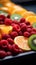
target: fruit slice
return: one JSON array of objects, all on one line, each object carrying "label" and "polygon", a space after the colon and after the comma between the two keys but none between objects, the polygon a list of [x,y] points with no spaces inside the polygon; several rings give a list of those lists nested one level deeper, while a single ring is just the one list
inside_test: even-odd
[{"label": "fruit slice", "polygon": [[17,5],[16,7],[16,5],[12,7],[14,8],[13,13],[14,14],[18,14],[22,16],[23,13],[27,11],[27,10]]},{"label": "fruit slice", "polygon": [[28,40],[28,43],[31,48],[31,49],[36,50],[36,34],[35,34],[31,36],[30,36]]},{"label": "fruit slice", "polygon": [[12,26],[0,25],[1,33],[9,34],[9,30],[10,31],[13,29]]},{"label": "fruit slice", "polygon": [[35,22],[36,22],[36,16],[29,16],[25,19],[28,21],[32,24]]},{"label": "fruit slice", "polygon": [[21,15],[17,14],[13,14],[12,16],[11,14],[11,19],[14,20],[19,20],[23,17]]},{"label": "fruit slice", "polygon": [[35,28],[36,30],[36,22],[32,24],[33,28]]},{"label": "fruit slice", "polygon": [[30,11],[23,13],[23,17],[26,18],[29,16],[34,16],[36,14],[33,12]]},{"label": "fruit slice", "polygon": [[9,14],[7,12],[0,10],[0,14],[7,16]]},{"label": "fruit slice", "polygon": [[28,40],[23,37],[25,36],[17,36],[16,38],[15,36],[14,43],[18,45],[19,47],[20,48],[26,51],[27,50],[31,50],[31,49],[28,45]]}]

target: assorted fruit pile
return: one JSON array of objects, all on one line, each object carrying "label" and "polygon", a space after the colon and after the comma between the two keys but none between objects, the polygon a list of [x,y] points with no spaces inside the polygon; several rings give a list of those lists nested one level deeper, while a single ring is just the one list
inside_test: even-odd
[{"label": "assorted fruit pile", "polygon": [[11,15],[4,16],[6,15],[0,14],[0,58],[4,58],[2,57],[13,55],[13,56],[18,54],[21,53],[32,50],[36,50],[36,22],[33,24],[32,24],[24,18],[23,19],[20,15],[16,14],[9,16]]}]

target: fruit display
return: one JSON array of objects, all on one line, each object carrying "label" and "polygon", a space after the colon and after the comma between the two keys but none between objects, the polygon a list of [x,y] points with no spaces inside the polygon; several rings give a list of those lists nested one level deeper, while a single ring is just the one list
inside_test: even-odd
[{"label": "fruit display", "polygon": [[0,58],[3,58],[7,56],[12,56],[10,55],[14,56],[20,53],[23,53],[34,50],[35,52],[36,50],[36,14],[34,12],[28,11],[25,9],[19,6],[14,4],[15,3],[12,3],[8,0],[1,0],[0,3]]}]

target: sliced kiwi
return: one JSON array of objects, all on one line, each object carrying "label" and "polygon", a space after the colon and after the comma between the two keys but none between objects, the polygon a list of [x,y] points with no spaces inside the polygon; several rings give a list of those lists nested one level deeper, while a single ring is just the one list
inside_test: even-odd
[{"label": "sliced kiwi", "polygon": [[36,28],[36,22],[35,22],[32,24],[33,28]]},{"label": "sliced kiwi", "polygon": [[9,14],[7,12],[0,10],[0,14],[7,16]]},{"label": "sliced kiwi", "polygon": [[35,34],[31,36],[30,36],[28,40],[28,43],[31,49],[36,50],[36,34]]},{"label": "sliced kiwi", "polygon": [[10,18],[13,20],[19,20],[23,17],[21,15],[17,14],[13,14],[13,16],[12,14]]}]

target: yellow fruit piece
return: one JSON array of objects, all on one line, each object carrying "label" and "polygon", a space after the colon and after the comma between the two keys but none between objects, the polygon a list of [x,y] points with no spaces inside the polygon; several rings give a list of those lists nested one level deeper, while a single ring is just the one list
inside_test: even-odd
[{"label": "yellow fruit piece", "polygon": [[0,25],[1,33],[8,34],[9,34],[9,32],[13,29],[12,26]]},{"label": "yellow fruit piece", "polygon": [[18,47],[24,50],[31,50],[31,49],[28,45],[28,39],[25,39],[24,36],[17,36],[16,38],[15,36],[14,43],[18,45]]},{"label": "yellow fruit piece", "polygon": [[25,19],[28,21],[32,24],[35,22],[36,22],[36,16],[29,16]]},{"label": "yellow fruit piece", "polygon": [[18,14],[22,15],[23,13],[27,11],[27,10],[19,6],[15,6],[17,5],[13,6],[14,9],[12,14]]},{"label": "yellow fruit piece", "polygon": [[34,12],[30,11],[23,13],[23,17],[26,18],[29,16],[34,16],[36,14]]}]

